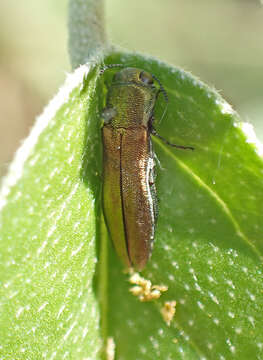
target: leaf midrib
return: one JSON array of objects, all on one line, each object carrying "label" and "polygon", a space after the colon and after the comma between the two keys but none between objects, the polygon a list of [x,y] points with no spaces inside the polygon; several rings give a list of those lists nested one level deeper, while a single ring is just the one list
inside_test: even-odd
[{"label": "leaf midrib", "polygon": [[166,154],[170,157],[180,166],[182,170],[195,180],[209,195],[210,197],[214,199],[216,203],[229,219],[233,226],[238,236],[240,236],[243,241],[249,246],[256,255],[261,263],[262,261],[262,256],[259,250],[255,246],[247,237],[241,229],[236,219],[227,205],[222,198],[203,181],[199,176],[182,161],[164,144],[158,139],[154,138],[154,141],[163,149]]}]

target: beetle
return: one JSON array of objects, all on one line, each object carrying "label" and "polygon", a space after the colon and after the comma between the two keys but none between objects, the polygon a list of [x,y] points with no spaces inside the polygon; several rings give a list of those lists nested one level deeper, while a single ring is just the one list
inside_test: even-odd
[{"label": "beetle", "polygon": [[[124,67],[114,75],[107,94],[106,105],[102,113],[104,121],[102,129],[103,157],[103,209],[105,222],[118,255],[126,267],[133,267],[139,271],[144,268],[151,254],[153,243],[158,210],[155,184],[154,157],[151,135],[155,135],[171,146],[183,149],[193,149],[192,147],[182,146],[170,143],[160,136],[153,127],[154,115],[154,108],[160,91],[168,102],[167,95],[159,80],[153,75],[141,69],[130,67]],[[106,66],[100,71],[101,75],[106,69],[122,65],[116,64]]]}]

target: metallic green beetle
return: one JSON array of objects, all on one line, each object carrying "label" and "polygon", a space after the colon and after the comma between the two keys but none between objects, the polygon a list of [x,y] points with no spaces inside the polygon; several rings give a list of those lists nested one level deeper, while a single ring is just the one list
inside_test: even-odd
[{"label": "metallic green beetle", "polygon": [[[143,270],[151,254],[157,217],[157,202],[155,185],[154,156],[150,134],[157,136],[170,145],[184,149],[193,148],[171,144],[158,135],[153,127],[154,113],[154,108],[159,92],[163,92],[167,100],[167,96],[159,81],[154,75],[137,68],[124,68],[115,74],[108,92],[106,106],[103,112],[104,124],[102,128],[103,154],[103,208],[106,224],[117,253],[125,266]],[[157,81],[160,87],[154,86]]]}]

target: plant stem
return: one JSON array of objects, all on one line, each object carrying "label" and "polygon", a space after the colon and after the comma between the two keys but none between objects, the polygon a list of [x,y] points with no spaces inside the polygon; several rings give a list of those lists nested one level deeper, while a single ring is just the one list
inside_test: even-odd
[{"label": "plant stem", "polygon": [[97,54],[106,44],[104,11],[104,0],[69,0],[69,13],[68,17],[69,37],[68,43],[70,59],[73,69],[85,63]]}]

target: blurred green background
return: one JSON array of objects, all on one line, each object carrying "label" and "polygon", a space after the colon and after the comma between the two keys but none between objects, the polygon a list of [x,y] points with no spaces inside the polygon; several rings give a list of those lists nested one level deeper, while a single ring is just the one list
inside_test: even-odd
[{"label": "blurred green background", "polygon": [[[255,125],[258,138],[263,140],[263,0],[131,0],[106,0],[106,21],[109,40],[116,44],[133,51],[148,53],[191,72],[202,80],[219,90],[224,98],[241,114],[243,120],[251,122]],[[15,151],[21,142],[27,135],[36,117],[62,84],[70,67],[67,51],[67,0],[30,0],[24,1],[0,0],[0,163],[0,176],[4,174]]]}]

